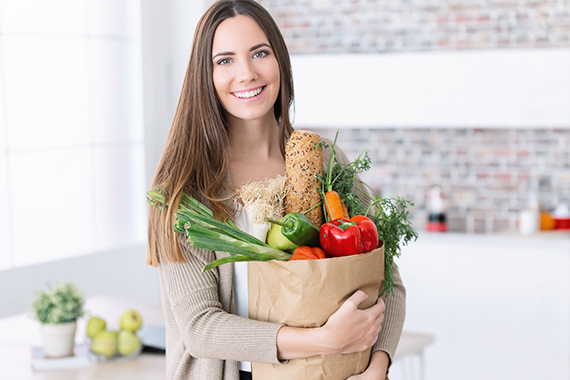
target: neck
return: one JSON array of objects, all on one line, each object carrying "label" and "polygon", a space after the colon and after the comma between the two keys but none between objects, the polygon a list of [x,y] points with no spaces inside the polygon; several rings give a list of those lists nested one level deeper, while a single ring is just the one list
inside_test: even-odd
[{"label": "neck", "polygon": [[243,120],[231,120],[229,128],[229,134],[232,159],[242,159],[248,157],[255,157],[258,159],[266,159],[275,154],[276,150],[280,153],[280,133],[278,123],[272,115],[270,117],[253,121]]}]

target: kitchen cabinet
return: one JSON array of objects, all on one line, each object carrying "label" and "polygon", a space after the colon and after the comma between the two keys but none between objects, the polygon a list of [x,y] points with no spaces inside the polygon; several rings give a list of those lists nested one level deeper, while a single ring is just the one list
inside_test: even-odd
[{"label": "kitchen cabinet", "polygon": [[407,291],[407,314],[404,329],[434,334],[435,340],[425,351],[426,378],[442,380],[497,379],[532,379],[567,380],[570,375],[570,233],[545,233],[534,236],[441,234],[421,232],[418,241],[403,248],[401,258],[397,260]]}]

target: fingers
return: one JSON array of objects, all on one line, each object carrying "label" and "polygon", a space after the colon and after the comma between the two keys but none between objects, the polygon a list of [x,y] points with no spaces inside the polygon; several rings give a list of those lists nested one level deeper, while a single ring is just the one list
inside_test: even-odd
[{"label": "fingers", "polygon": [[374,306],[378,306],[380,313],[377,318],[375,322],[376,324],[377,322],[377,329],[378,329],[377,333],[379,333],[381,328],[381,324],[383,323],[385,316],[384,312],[385,314],[386,307],[382,299],[383,298],[379,298],[376,305]]},{"label": "fingers", "polygon": [[382,299],[380,298],[379,298],[376,305],[372,306],[377,308],[380,313],[377,316],[375,320],[373,326],[374,324],[375,329],[373,333],[373,336],[375,336],[374,342],[371,344],[373,345],[377,339],[382,327],[382,323],[383,323],[385,317],[384,312],[386,308],[384,303]]},{"label": "fingers", "polygon": [[382,328],[382,322],[384,318],[383,319],[383,314],[381,318],[379,318],[380,322],[376,327],[374,333],[375,336],[377,336],[379,335]]},{"label": "fingers", "polygon": [[377,298],[374,305],[365,309],[358,309],[358,305],[370,298],[361,290],[357,291],[348,298],[340,309],[335,312],[323,327],[330,331],[334,331],[334,339],[330,347],[337,347],[340,353],[349,353],[363,351],[375,344],[379,336],[384,318],[384,313],[386,306],[382,298]]},{"label": "fingers", "polygon": [[[361,290],[358,290],[350,296],[345,302],[345,303],[349,303],[357,307],[363,302],[367,300],[369,298],[367,294]],[[382,298],[378,297],[374,306],[372,307],[377,307],[381,310],[382,314],[385,310],[385,304]]]},{"label": "fingers", "polygon": [[375,306],[378,306],[380,308],[382,313],[384,313],[386,308],[386,306],[382,298],[380,297],[379,297],[376,302]]},{"label": "fingers", "polygon": [[373,323],[375,327],[379,325],[383,322],[384,318],[384,314],[386,306],[382,298],[378,298],[375,305],[363,310],[358,309],[358,305],[366,300],[368,297],[365,293],[359,290],[352,295],[345,303],[354,307],[354,312],[359,313],[365,318],[369,318],[369,322]]},{"label": "fingers", "polygon": [[354,305],[356,307],[368,299],[368,295],[361,290],[357,290],[356,292],[345,301],[345,303],[349,303]]},{"label": "fingers", "polygon": [[371,344],[370,343],[370,347],[374,346],[374,345],[377,341],[379,337],[379,336],[380,335],[376,334]]},{"label": "fingers", "polygon": [[378,298],[376,304],[366,310],[362,310],[362,312],[368,314],[368,332],[364,334],[368,343],[366,348],[372,347],[377,341],[382,328],[382,324],[385,317],[384,313],[386,306],[382,298]]},{"label": "fingers", "polygon": [[375,319],[379,318],[385,311],[386,307],[383,300],[380,298],[378,298],[375,305],[372,306],[367,309],[362,310],[364,313],[371,317]]}]

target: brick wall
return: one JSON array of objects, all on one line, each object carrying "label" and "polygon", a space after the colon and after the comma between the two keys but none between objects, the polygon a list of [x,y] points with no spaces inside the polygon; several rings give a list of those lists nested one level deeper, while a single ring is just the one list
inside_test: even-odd
[{"label": "brick wall", "polygon": [[[427,217],[426,193],[435,185],[440,186],[446,196],[447,212],[450,231],[484,233],[516,229],[517,215],[525,206],[532,183],[544,175],[551,179],[559,201],[570,203],[570,130],[536,129],[467,129],[459,125],[455,128],[435,129],[345,129],[341,131],[342,141],[340,145],[352,159],[364,149],[369,149],[373,161],[372,170],[364,175],[364,180],[385,195],[403,196],[415,202],[411,217],[418,229],[422,229]],[[277,20],[292,54],[355,53],[382,53],[471,49],[570,47],[570,0],[419,0],[259,0]],[[322,136],[333,137],[337,129],[313,129]]]},{"label": "brick wall", "polygon": [[565,47],[570,46],[570,0],[410,0],[259,0],[275,18],[282,31],[292,54],[304,54],[350,52],[361,53],[469,49]]},{"label": "brick wall", "polygon": [[[372,161],[372,169],[362,175],[362,179],[382,195],[402,196],[415,202],[410,214],[415,225],[421,230],[427,218],[427,195],[433,186],[440,186],[445,196],[449,229],[455,232],[490,233],[499,231],[516,230],[517,217],[520,210],[525,208],[532,183],[543,177],[549,178],[559,201],[570,203],[570,130],[535,129],[481,129],[448,128],[444,129],[344,129],[340,131],[339,145],[352,160],[365,149],[369,150]],[[335,129],[313,129],[317,134],[334,139]]]}]

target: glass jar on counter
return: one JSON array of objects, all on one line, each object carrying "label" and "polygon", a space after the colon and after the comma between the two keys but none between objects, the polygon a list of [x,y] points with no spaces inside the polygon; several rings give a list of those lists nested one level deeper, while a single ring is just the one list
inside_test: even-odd
[{"label": "glass jar on counter", "polygon": [[537,197],[540,215],[539,220],[539,228],[543,231],[556,229],[556,222],[554,218],[553,213],[558,203],[557,195],[553,188],[551,176],[541,176],[538,182]]}]

